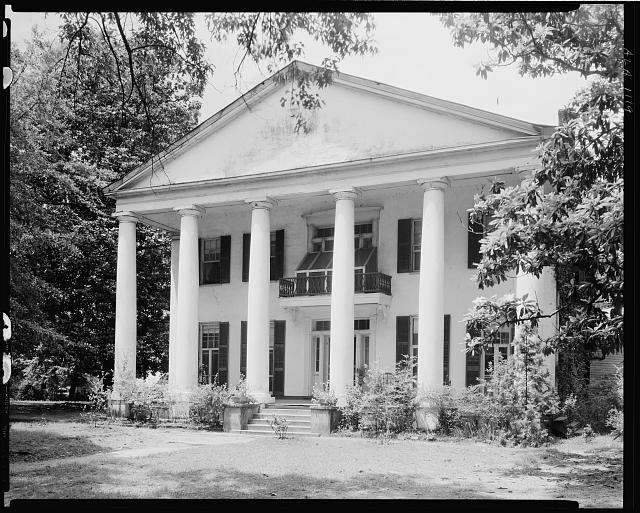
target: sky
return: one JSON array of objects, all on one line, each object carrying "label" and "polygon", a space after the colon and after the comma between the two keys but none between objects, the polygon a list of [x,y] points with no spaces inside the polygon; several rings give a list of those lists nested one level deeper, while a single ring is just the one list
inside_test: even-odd
[{"label": "sky", "polygon": [[[462,49],[454,47],[449,30],[443,27],[436,16],[426,13],[375,13],[376,29],[374,36],[379,49],[376,55],[346,57],[339,65],[340,71],[438,98],[455,102],[533,123],[553,125],[557,123],[557,113],[586,82],[576,73],[533,79],[520,76],[515,67],[495,69],[486,79],[476,76],[474,66],[487,56],[485,45],[477,44]],[[233,43],[214,43],[208,44],[208,55],[216,68],[214,75],[209,80],[203,98],[200,121],[205,120],[268,77],[265,66],[260,70],[247,59],[238,84],[233,73],[242,57],[241,50]],[[52,36],[56,34],[57,18],[54,14],[34,13],[13,13],[9,8],[7,15],[12,21],[12,45],[19,45],[30,39],[32,26],[36,24]],[[329,53],[319,45],[307,41],[305,58],[300,59],[317,65]],[[197,29],[203,40],[210,41],[203,20]]]}]

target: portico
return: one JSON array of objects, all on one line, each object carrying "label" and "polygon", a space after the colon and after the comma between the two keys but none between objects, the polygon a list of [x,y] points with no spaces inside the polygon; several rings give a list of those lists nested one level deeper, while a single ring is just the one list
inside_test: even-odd
[{"label": "portico", "polygon": [[[136,223],[145,223],[171,235],[169,342],[169,386],[178,393],[216,378],[232,387],[245,375],[249,392],[265,404],[276,396],[307,397],[325,353],[315,355],[317,336],[325,340],[328,383],[341,402],[367,352],[367,362],[390,371],[404,355],[417,356],[417,379],[419,387],[436,388],[447,382],[461,388],[479,364],[465,360],[463,316],[479,292],[473,282],[467,216],[474,195],[494,177],[515,184],[521,179],[517,171],[529,161],[543,134],[543,127],[340,74],[324,93],[328,104],[316,113],[309,133],[296,134],[278,100],[284,86],[275,80],[264,82],[248,100],[251,112],[242,99],[204,123],[160,155],[164,173],[153,172],[153,161],[145,164],[105,190],[116,198],[119,227],[116,304],[115,381],[128,381],[135,377],[136,321]],[[515,280],[496,286],[491,295],[517,290]],[[548,302],[552,292],[550,284],[538,287]],[[255,141],[249,150],[245,140]]]}]

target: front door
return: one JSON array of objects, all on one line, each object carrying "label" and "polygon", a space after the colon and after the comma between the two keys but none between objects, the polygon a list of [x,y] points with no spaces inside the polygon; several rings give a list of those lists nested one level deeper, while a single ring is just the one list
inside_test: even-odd
[{"label": "front door", "polygon": [[312,385],[320,388],[329,381],[330,377],[329,371],[330,367],[330,336],[327,334],[313,334],[312,339]]}]

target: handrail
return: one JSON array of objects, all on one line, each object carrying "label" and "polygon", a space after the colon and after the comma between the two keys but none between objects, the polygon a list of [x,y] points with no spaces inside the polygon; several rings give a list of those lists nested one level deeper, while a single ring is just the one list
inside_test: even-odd
[{"label": "handrail", "polygon": [[[331,294],[332,282],[332,275],[320,275],[318,276],[300,276],[283,278],[279,280],[279,297],[288,297],[322,295]],[[354,277],[354,292],[359,293],[382,293],[391,296],[391,276],[377,272],[372,273],[357,273]]]}]

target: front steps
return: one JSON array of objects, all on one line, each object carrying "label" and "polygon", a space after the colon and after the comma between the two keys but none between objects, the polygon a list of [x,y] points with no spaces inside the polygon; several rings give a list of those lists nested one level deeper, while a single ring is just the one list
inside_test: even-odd
[{"label": "front steps", "polygon": [[311,431],[311,419],[310,406],[307,404],[282,404],[274,403],[262,406],[259,413],[255,414],[249,422],[246,430],[233,430],[232,432],[242,434],[276,436],[268,421],[273,421],[275,416],[286,418],[288,424],[287,437],[316,436],[320,435]]}]

